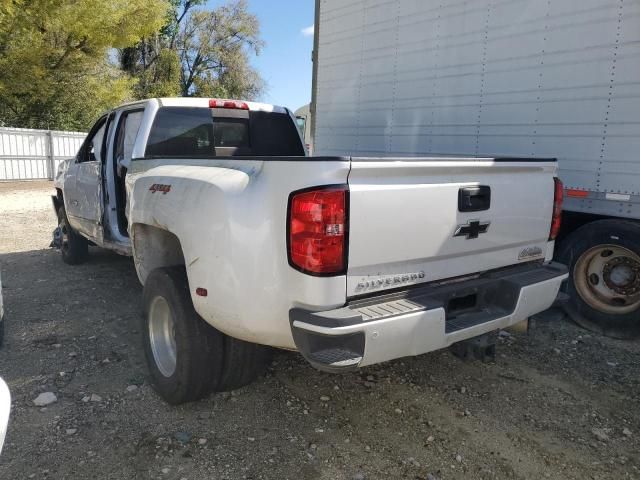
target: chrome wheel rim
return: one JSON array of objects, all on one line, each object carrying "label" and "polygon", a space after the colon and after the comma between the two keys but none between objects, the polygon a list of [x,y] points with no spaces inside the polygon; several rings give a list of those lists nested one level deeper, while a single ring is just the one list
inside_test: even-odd
[{"label": "chrome wheel rim", "polygon": [[176,353],[175,326],[172,313],[168,303],[163,297],[157,296],[152,300],[148,314],[148,324],[150,344],[155,363],[161,374],[166,377],[170,377],[174,374],[176,367]]},{"label": "chrome wheel rim", "polygon": [[583,253],[577,260],[574,271],[574,282],[577,292],[584,301],[593,308],[606,313],[617,314],[626,314],[640,308],[640,256],[627,248],[618,245],[604,244],[593,248]]}]

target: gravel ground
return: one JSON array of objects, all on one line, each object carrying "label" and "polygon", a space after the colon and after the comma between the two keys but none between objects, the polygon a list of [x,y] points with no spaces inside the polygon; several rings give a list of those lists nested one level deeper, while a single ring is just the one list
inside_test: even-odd
[{"label": "gravel ground", "polygon": [[[7,380],[13,395],[12,416],[5,447],[0,460],[0,478],[103,479],[500,479],[640,479],[640,345],[588,334],[554,312],[535,320],[529,333],[500,336],[496,363],[463,362],[446,351],[396,361],[344,375],[329,375],[312,370],[296,353],[278,353],[264,378],[232,394],[216,394],[202,401],[174,408],[163,403],[147,383],[139,330],[141,288],[130,260],[92,247],[90,262],[73,268],[62,263],[57,252],[48,248],[55,221],[48,196],[54,187],[48,182],[0,184],[0,256],[6,308],[6,343],[0,350],[0,374]],[[35,398],[50,391],[57,400],[45,407],[34,406]]]}]

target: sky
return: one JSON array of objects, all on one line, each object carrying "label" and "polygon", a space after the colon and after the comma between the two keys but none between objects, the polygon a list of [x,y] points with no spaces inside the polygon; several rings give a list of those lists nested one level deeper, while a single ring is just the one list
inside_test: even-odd
[{"label": "sky", "polygon": [[[310,102],[311,94],[313,31],[315,0],[248,0],[249,10],[259,18],[261,32],[261,37],[265,44],[260,55],[252,58],[252,63],[267,84],[266,92],[260,100],[265,102],[288,107],[294,110]],[[209,0],[208,7],[215,7],[225,2],[221,0]]]}]

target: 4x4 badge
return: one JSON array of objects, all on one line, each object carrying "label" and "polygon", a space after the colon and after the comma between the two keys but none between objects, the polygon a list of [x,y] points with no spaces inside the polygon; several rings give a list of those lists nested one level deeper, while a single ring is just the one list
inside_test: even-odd
[{"label": "4x4 badge", "polygon": [[478,238],[479,234],[486,233],[489,227],[490,222],[482,222],[478,220],[470,220],[467,224],[463,225],[458,225],[454,234],[454,237],[464,236],[467,239],[473,239]]},{"label": "4x4 badge", "polygon": [[162,192],[163,195],[167,193],[171,190],[171,185],[163,184],[154,184],[148,189],[153,193],[158,192]]}]

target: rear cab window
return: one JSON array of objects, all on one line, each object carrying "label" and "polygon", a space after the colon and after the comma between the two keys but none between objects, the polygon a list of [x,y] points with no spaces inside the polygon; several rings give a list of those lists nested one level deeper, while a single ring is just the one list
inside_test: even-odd
[{"label": "rear cab window", "polygon": [[150,131],[145,152],[145,158],[210,158],[230,156],[304,156],[305,152],[296,125],[287,113],[217,108],[191,107],[161,107],[157,112]]}]

